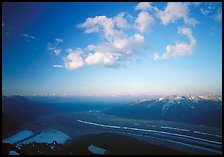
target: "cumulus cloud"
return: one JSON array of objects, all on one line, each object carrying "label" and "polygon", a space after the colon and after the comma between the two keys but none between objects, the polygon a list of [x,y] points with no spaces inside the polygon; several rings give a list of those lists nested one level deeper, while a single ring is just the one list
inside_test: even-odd
[{"label": "cumulus cloud", "polygon": [[87,51],[89,51],[89,53],[86,57],[85,60],[86,64],[92,65],[95,64],[109,66],[120,64],[121,63],[122,64],[125,62],[121,62],[122,58],[123,57],[127,55],[131,54],[135,52],[138,52],[141,48],[144,41],[144,36],[143,36],[139,34],[133,34],[135,35],[124,38],[120,38],[115,40],[111,42],[104,42],[100,43],[97,45],[88,45],[86,48]]},{"label": "cumulus cloud", "polygon": [[100,36],[107,42],[112,42],[118,39],[123,38],[127,35],[121,30],[116,29],[115,27],[115,23],[116,23],[113,18],[109,18],[105,16],[96,16],[93,18],[89,18],[82,24],[78,25],[78,27],[83,28],[84,28],[86,33],[92,33],[94,32],[99,33]]},{"label": "cumulus cloud", "polygon": [[83,28],[86,34],[87,33],[91,33],[95,32],[99,34],[103,38],[102,42],[99,43],[95,45],[91,44],[87,46],[84,50],[87,55],[83,56],[84,64],[89,65],[102,65],[111,67],[116,66],[120,64],[125,64],[129,62],[123,58],[134,53],[135,52],[139,52],[144,42],[144,36],[138,33],[135,33],[131,35],[124,33],[123,30],[124,29],[128,28],[128,22],[125,18],[125,13],[120,13],[116,16],[111,18],[104,16],[96,16],[92,18],[87,18],[85,22],[81,24],[78,25],[79,28]]},{"label": "cumulus cloud", "polygon": [[96,52],[93,54],[88,54],[88,55],[85,60],[87,64],[96,64],[111,65],[115,63],[115,61],[119,58],[117,57],[113,57],[115,56],[110,53],[104,53]]},{"label": "cumulus cloud", "polygon": [[54,42],[55,43],[48,43],[47,46],[47,50],[58,56],[58,54],[59,56],[61,52],[61,48],[59,48],[59,44],[62,43],[63,43],[63,39],[59,38],[56,38]]},{"label": "cumulus cloud", "polygon": [[153,54],[153,58],[154,60],[163,59],[167,59],[171,57],[183,56],[192,54],[193,48],[195,47],[196,41],[193,35],[192,34],[192,30],[190,28],[186,28],[180,27],[178,29],[178,33],[183,35],[187,36],[190,42],[188,43],[183,43],[185,42],[178,43],[174,45],[167,45],[166,47],[166,51],[161,57],[159,53],[155,53]]},{"label": "cumulus cloud", "polygon": [[129,25],[126,19],[124,18],[125,14],[126,13],[122,12],[120,13],[115,17],[113,19],[114,22],[118,28],[128,28],[129,26]]},{"label": "cumulus cloud", "polygon": [[146,32],[148,30],[149,26],[151,26],[153,24],[154,20],[152,16],[147,12],[145,11],[143,11],[139,13],[138,16],[135,21],[137,25],[136,28],[141,32]]},{"label": "cumulus cloud", "polygon": [[189,5],[188,3],[180,2],[169,2],[164,10],[157,10],[157,15],[160,19],[164,25],[168,25],[169,23],[173,23],[178,20],[181,19],[183,19],[186,24],[194,25],[198,22],[193,18],[190,18],[189,15]]},{"label": "cumulus cloud", "polygon": [[20,36],[26,38],[34,40],[35,38],[36,37],[28,34],[20,34]]},{"label": "cumulus cloud", "polygon": [[[198,22],[194,19],[189,17],[189,7],[190,3],[168,3],[164,10],[160,10],[156,7],[152,6],[150,2],[143,2],[138,4],[134,9],[139,12],[136,18],[131,20],[128,18],[129,14],[122,12],[113,17],[108,17],[104,15],[92,17],[87,18],[83,23],[77,25],[77,27],[83,29],[86,34],[93,33],[100,36],[100,42],[94,44],[90,43],[82,49],[78,48],[74,49],[67,49],[67,55],[63,59],[64,63],[63,68],[70,70],[75,70],[80,68],[84,66],[99,65],[110,67],[118,67],[121,65],[125,65],[129,63],[132,55],[139,53],[145,45],[145,39],[144,35],[149,29],[156,20],[152,17],[156,15],[160,18],[164,25],[171,23],[173,23],[179,19],[183,19],[185,23],[193,25]],[[180,42],[174,45],[167,45],[165,54],[160,55],[158,52],[153,54],[153,60],[166,59],[171,57],[180,56],[191,54],[196,42],[195,38],[193,37],[191,29],[187,28],[182,28],[178,28],[178,33],[187,36],[190,41],[189,43]],[[61,50],[57,45],[64,41],[59,39],[55,39],[55,43],[49,43],[48,49],[58,55],[60,54]]]},{"label": "cumulus cloud", "polygon": [[81,49],[75,49],[77,50],[69,49],[67,51],[69,54],[65,57],[63,57],[64,63],[64,67],[69,70],[74,70],[82,67],[83,65],[84,67],[84,62],[82,56],[83,53]]},{"label": "cumulus cloud", "polygon": [[64,66],[60,64],[56,64],[52,66],[55,68],[62,68]]},{"label": "cumulus cloud", "polygon": [[112,18],[108,18],[105,16],[96,16],[93,18],[88,18],[83,24],[79,24],[78,27],[83,28],[85,28],[85,32],[87,33],[98,32],[102,33],[107,40],[109,40],[113,37],[114,37],[117,32],[118,31],[114,30],[114,23]]},{"label": "cumulus cloud", "polygon": [[151,2],[142,2],[138,3],[138,4],[135,8],[135,10],[143,10],[144,11],[153,9],[152,5],[151,7]]}]

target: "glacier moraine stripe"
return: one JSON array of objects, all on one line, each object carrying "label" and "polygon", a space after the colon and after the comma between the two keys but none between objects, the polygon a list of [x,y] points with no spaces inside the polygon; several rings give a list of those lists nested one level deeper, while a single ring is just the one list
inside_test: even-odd
[{"label": "glacier moraine stripe", "polygon": [[179,144],[181,145],[188,146],[192,147],[197,149],[204,150],[211,152],[217,153],[218,154],[222,154],[222,152],[220,151],[215,150],[199,146],[189,144],[177,141],[165,139],[161,138],[153,137],[145,135],[136,134],[132,133],[129,133],[123,132],[124,134],[128,134],[136,136],[140,136],[145,137],[152,138],[164,141],[166,141]]},{"label": "glacier moraine stripe", "polygon": [[84,121],[78,119],[77,121],[83,123],[92,125],[104,127],[111,128],[115,128],[120,129],[120,128],[128,130],[142,131],[145,132],[157,133],[162,134],[171,135],[175,136],[188,138],[201,141],[212,143],[220,145],[222,145],[222,142],[219,142],[205,139],[191,136],[174,133],[172,133],[161,131],[151,130],[136,128],[128,127],[124,127],[118,126],[108,125],[96,123]]}]

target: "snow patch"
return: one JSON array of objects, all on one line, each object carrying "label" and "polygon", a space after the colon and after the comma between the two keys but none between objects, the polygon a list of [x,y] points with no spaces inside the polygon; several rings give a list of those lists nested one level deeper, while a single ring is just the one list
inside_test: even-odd
[{"label": "snow patch", "polygon": [[55,141],[60,144],[64,144],[66,141],[70,139],[70,137],[66,134],[60,131],[52,129],[48,130],[45,130],[43,131],[39,134],[22,142],[18,143],[21,144],[27,144],[35,142],[38,143],[47,143],[49,144]]},{"label": "snow patch", "polygon": [[106,151],[106,150],[99,147],[93,146],[95,145],[90,145],[88,148],[88,150],[95,154],[99,154],[104,155]]},{"label": "snow patch", "polygon": [[160,99],[159,97],[159,101],[163,100],[164,98],[165,97],[161,97]]},{"label": "snow patch", "polygon": [[25,139],[33,135],[33,132],[28,130],[24,130],[22,131],[21,131],[18,133],[8,138],[3,140],[2,142],[4,143],[8,143],[13,144]]},{"label": "snow patch", "polygon": [[56,146],[50,146],[53,151],[55,147]]},{"label": "snow patch", "polygon": [[14,151],[9,151],[9,155],[20,155],[18,152]]},{"label": "snow patch", "polygon": [[168,104],[164,104],[162,108],[162,112],[168,111],[169,107],[169,105]]},{"label": "snow patch", "polygon": [[174,101],[172,99],[168,99],[168,103],[170,104],[174,104]]}]

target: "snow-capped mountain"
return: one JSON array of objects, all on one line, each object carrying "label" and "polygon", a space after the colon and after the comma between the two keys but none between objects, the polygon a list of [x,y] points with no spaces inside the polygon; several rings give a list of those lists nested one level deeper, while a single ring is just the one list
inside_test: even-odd
[{"label": "snow-capped mountain", "polygon": [[177,121],[198,124],[202,124],[212,126],[221,126],[222,116],[222,99],[219,97],[214,95],[200,96],[192,96],[194,95],[182,96],[173,95],[171,96],[167,96],[152,100],[148,100],[143,101],[143,100],[130,103],[130,104],[118,107],[105,111],[105,113],[129,118],[134,118],[154,120],[160,120]]}]

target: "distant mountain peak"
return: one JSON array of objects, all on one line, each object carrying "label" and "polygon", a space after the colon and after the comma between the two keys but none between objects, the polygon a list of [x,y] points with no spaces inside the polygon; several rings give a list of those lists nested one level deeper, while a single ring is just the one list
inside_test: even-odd
[{"label": "distant mountain peak", "polygon": [[199,97],[206,100],[220,101],[222,101],[222,98],[218,96],[209,94],[208,95],[200,96]]},{"label": "distant mountain peak", "polygon": [[202,99],[206,100],[221,101],[222,101],[222,97],[221,96],[213,95],[209,94],[209,95],[200,96],[190,95],[185,95],[187,96],[183,95],[182,96],[180,95],[173,95],[162,97],[161,97],[157,100],[161,101],[166,100],[172,102],[176,100],[185,100],[183,99],[193,101],[204,100]]},{"label": "distant mountain peak", "polygon": [[137,102],[144,102],[148,100],[145,99],[138,99]]}]

